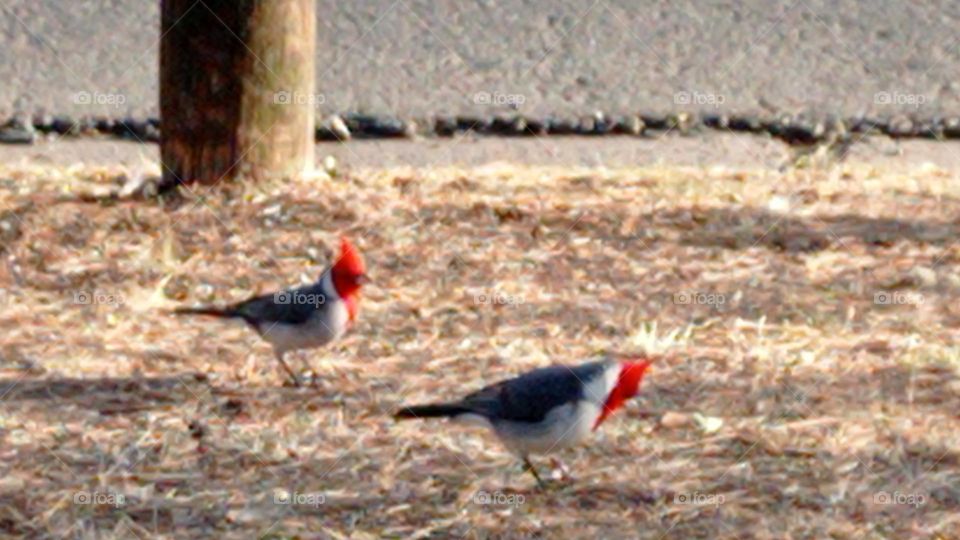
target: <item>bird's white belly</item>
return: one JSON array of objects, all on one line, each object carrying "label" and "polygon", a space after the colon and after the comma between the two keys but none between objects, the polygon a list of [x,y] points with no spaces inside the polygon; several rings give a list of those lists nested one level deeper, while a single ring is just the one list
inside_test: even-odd
[{"label": "bird's white belly", "polygon": [[508,449],[521,455],[534,454],[547,454],[577,444],[589,436],[600,413],[600,408],[594,403],[587,401],[580,401],[574,404],[563,405],[548,413],[542,422],[534,424],[506,421],[498,421],[493,429]]},{"label": "bird's white belly", "polygon": [[295,325],[278,323],[272,326],[264,325],[261,334],[264,339],[271,343],[278,352],[284,352],[302,349],[319,348],[342,336],[348,326],[349,318],[345,305],[341,302],[333,302],[328,304],[303,324]]}]

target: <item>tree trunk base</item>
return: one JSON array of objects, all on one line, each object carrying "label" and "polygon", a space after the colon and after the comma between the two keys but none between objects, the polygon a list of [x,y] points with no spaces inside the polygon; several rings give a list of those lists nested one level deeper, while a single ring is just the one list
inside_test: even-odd
[{"label": "tree trunk base", "polygon": [[195,182],[210,185],[240,177],[255,178],[298,176],[313,167],[315,106],[323,100],[315,92],[316,0],[209,0],[197,3],[192,0],[163,0],[161,4],[160,95],[162,124],[161,145],[164,185]]}]

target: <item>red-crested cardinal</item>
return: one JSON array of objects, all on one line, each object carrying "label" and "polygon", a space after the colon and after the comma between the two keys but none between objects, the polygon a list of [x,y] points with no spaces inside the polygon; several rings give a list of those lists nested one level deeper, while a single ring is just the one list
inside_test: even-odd
[{"label": "red-crested cardinal", "polygon": [[460,422],[490,427],[508,449],[521,457],[525,471],[531,472],[539,485],[544,484],[529,458],[530,454],[545,454],[579,443],[595,430],[616,410],[638,393],[641,381],[651,363],[647,360],[634,359],[625,361],[604,359],[575,366],[554,366],[537,369],[513,378],[482,388],[459,401],[404,407],[395,414],[396,419],[448,417]]},{"label": "red-crested cardinal", "polygon": [[341,241],[341,251],[339,259],[322,273],[319,281],[311,285],[258,296],[239,303],[224,307],[186,307],[175,309],[175,314],[206,315],[224,318],[241,318],[256,330],[260,336],[271,344],[277,359],[291,378],[295,386],[299,386],[299,380],[284,359],[284,354],[290,351],[322,347],[342,336],[357,316],[360,288],[368,281],[363,260],[349,240],[344,237]]}]

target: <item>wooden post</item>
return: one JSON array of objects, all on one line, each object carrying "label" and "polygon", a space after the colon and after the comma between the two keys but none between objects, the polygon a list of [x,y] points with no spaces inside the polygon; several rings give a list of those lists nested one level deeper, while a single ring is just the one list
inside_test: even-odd
[{"label": "wooden post", "polygon": [[316,0],[161,0],[160,90],[161,128],[161,155],[164,185],[194,182],[212,184],[242,176],[256,178],[297,176],[313,167],[315,107],[321,100],[315,89]]}]

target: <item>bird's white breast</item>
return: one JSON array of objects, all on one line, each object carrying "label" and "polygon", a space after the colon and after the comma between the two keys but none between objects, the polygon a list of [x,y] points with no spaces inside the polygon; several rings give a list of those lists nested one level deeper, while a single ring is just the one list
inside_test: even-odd
[{"label": "bird's white breast", "polygon": [[596,421],[600,414],[601,407],[589,401],[582,400],[574,403],[569,403],[553,409],[541,422],[533,423],[506,421],[497,422],[495,429],[497,435],[508,449],[521,455],[534,454],[547,454],[577,444],[589,436]]}]

